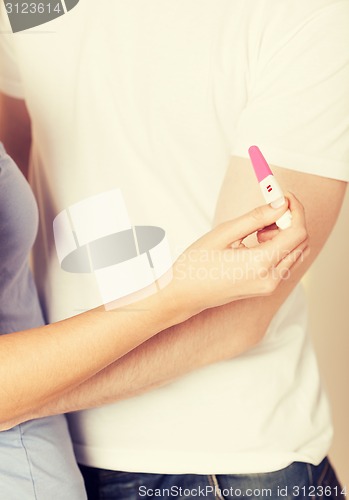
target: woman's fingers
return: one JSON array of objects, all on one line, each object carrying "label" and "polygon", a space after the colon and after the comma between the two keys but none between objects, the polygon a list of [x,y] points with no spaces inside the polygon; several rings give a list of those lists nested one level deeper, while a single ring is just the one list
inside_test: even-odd
[{"label": "woman's fingers", "polygon": [[256,283],[259,280],[262,285],[262,287],[259,294],[265,294],[272,293],[277,288],[281,281],[289,279],[291,275],[291,270],[294,271],[294,268],[301,264],[308,255],[310,250],[307,241],[303,241],[299,246],[289,253],[275,266],[270,264],[270,262],[266,262],[258,267],[256,273]]},{"label": "woman's fingers", "polygon": [[310,252],[309,244],[305,243],[299,246],[301,247],[296,249],[292,252],[276,266],[275,270],[276,269],[281,279],[287,279],[291,270],[294,270],[294,268],[305,260],[308,256]]},{"label": "woman's fingers", "polygon": [[308,236],[305,224],[305,219],[303,206],[301,204],[296,198],[295,196],[289,193],[287,196],[289,200],[289,205],[292,215],[292,224],[290,228],[283,230],[274,233],[274,237],[270,238],[270,234],[266,237],[261,234],[259,239],[263,241],[259,244],[259,249],[264,252],[264,258],[268,260],[271,265],[275,266],[291,252],[308,239]]},{"label": "woman's fingers", "polygon": [[257,239],[259,243],[262,243],[268,241],[272,239],[278,234],[280,230],[276,225],[277,224],[272,224],[262,229],[257,232]]},{"label": "woman's fingers", "polygon": [[283,258],[279,262],[274,268],[283,280],[289,275],[289,271],[294,268],[295,264],[303,261],[308,255],[310,250],[307,239],[297,247]]},{"label": "woman's fingers", "polygon": [[[307,252],[308,238],[305,226],[304,211],[300,202],[290,193],[284,206],[278,209],[274,209],[267,205],[260,207],[237,219],[222,224],[198,240],[177,259],[174,269],[175,282],[181,282],[185,281],[189,296],[197,301],[198,308],[205,308],[209,306],[221,305],[230,301],[246,297],[268,294],[274,291],[282,279],[287,279],[291,270],[300,262]],[[289,207],[292,213],[292,227],[282,231],[276,228],[275,222]],[[253,247],[248,248],[244,247],[244,239],[256,231],[260,243]],[[182,285],[181,294],[184,290]]]},{"label": "woman's fingers", "polygon": [[270,205],[264,205],[256,208],[248,213],[233,220],[221,224],[215,228],[215,243],[217,247],[222,249],[232,245],[235,241],[242,240],[247,237],[247,236],[272,224],[285,213],[288,208],[288,204],[286,201],[283,206],[276,209],[271,207]]}]

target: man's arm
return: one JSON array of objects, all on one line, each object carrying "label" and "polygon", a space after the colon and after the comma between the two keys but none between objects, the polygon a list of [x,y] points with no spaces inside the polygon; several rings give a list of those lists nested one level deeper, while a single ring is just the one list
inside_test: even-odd
[{"label": "man's arm", "polygon": [[8,153],[15,161],[20,168],[24,175],[28,178],[29,157],[31,142],[31,124],[29,115],[24,100],[13,98],[0,93],[0,140],[3,142]]},{"label": "man's arm", "polygon": [[[346,183],[321,177],[273,167],[274,172],[283,187],[296,192],[305,205],[311,250],[310,257],[296,267],[290,278],[283,281],[274,294],[264,297],[240,300],[227,305],[208,310],[179,325],[172,327],[146,342],[89,380],[60,398],[52,401],[34,415],[27,415],[27,419],[45,415],[71,411],[98,406],[136,395],[165,384],[187,373],[209,364],[235,357],[248,350],[262,339],[272,318],[322,248],[337,218],[345,191]],[[216,223],[238,216],[261,202],[259,189],[247,159],[232,158],[217,207]]]}]

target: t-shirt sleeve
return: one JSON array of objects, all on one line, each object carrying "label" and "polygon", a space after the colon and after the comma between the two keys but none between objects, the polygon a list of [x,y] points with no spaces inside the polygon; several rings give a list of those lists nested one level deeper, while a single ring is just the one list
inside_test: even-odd
[{"label": "t-shirt sleeve", "polygon": [[[239,119],[237,134],[232,141],[232,155],[245,157],[249,146],[255,144],[259,146],[271,164],[299,171],[341,180],[349,181],[349,31],[348,27],[349,9],[349,1],[332,1],[294,23],[290,22],[285,23],[286,10],[277,12],[261,34],[258,48],[259,54],[254,66],[250,65],[249,97]],[[289,1],[279,3],[290,5]]]},{"label": "t-shirt sleeve", "polygon": [[12,33],[6,12],[5,13],[3,2],[0,2],[0,92],[15,98],[24,98],[24,93],[19,70],[16,63],[15,40],[16,35]]}]

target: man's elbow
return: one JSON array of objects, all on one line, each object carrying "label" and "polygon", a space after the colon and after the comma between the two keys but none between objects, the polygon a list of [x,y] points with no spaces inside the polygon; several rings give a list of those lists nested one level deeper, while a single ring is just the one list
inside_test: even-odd
[{"label": "man's elbow", "polygon": [[24,100],[13,98],[0,93],[0,139],[3,143],[8,153],[15,161],[25,176],[28,177],[29,158],[31,145],[31,122]]}]

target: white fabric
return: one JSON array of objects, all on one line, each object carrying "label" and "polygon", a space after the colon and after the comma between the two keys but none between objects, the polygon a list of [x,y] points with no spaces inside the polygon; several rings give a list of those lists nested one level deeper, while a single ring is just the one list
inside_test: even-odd
[{"label": "white fabric", "polygon": [[[349,59],[348,1],[312,0],[194,0],[102,1],[82,0],[71,12],[48,24],[37,27],[33,32],[0,35],[1,68],[0,89],[11,95],[26,98],[33,125],[32,177],[41,210],[42,225],[37,247],[36,275],[49,320],[57,320],[98,304],[100,300],[92,277],[61,272],[52,242],[52,220],[58,212],[84,198],[117,186],[122,190],[133,224],[163,226],[171,243],[173,256],[210,228],[218,193],[231,154],[246,156],[249,145],[258,144],[272,163],[299,171],[345,180],[349,180],[349,115],[348,111]],[[327,401],[321,388],[316,362],[308,336],[304,295],[298,286],[274,319],[263,342],[250,352],[238,358],[196,371],[161,389],[110,406],[74,414],[70,418],[77,457],[84,464],[111,469],[165,473],[227,473],[264,472],[279,469],[296,460],[318,464],[328,451],[332,432]],[[3,16],[3,30],[10,29]]]}]

